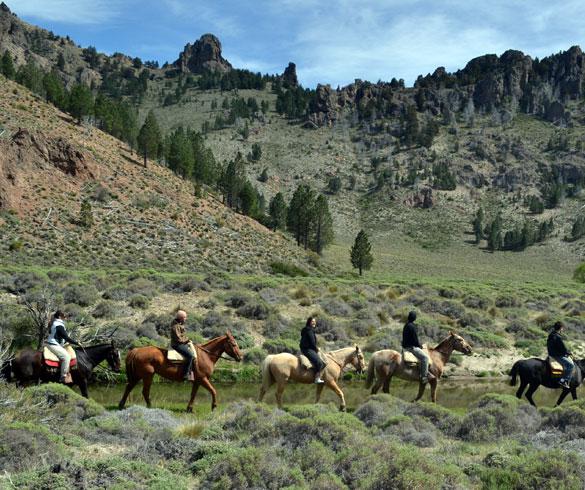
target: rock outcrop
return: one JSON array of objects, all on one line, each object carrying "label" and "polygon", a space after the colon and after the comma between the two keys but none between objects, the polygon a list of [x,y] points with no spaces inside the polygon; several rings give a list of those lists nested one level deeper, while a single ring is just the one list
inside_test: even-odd
[{"label": "rock outcrop", "polygon": [[427,209],[433,207],[435,203],[435,201],[432,188],[427,186],[421,186],[412,193],[407,196],[403,201],[406,206]]},{"label": "rock outcrop", "polygon": [[221,44],[218,38],[211,34],[204,34],[199,40],[192,44],[187,44],[174,65],[180,72],[199,74],[205,71],[212,71],[227,72],[232,69],[232,65],[222,57]]},{"label": "rock outcrop", "polygon": [[294,62],[289,62],[288,66],[286,67],[282,76],[282,80],[286,87],[294,88],[298,87],[298,80],[296,70],[296,66]]}]

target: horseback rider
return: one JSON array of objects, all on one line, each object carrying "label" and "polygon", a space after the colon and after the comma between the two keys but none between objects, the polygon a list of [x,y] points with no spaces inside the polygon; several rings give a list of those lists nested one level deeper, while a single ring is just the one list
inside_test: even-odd
[{"label": "horseback rider", "polygon": [[182,355],[185,361],[183,375],[183,380],[188,380],[192,371],[193,367],[194,354],[189,345],[190,341],[185,334],[185,328],[184,324],[187,318],[187,313],[182,310],[178,310],[170,328],[171,332],[171,347]]},{"label": "horseback rider", "polygon": [[60,377],[59,382],[64,383],[70,368],[71,356],[64,347],[65,342],[81,347],[81,344],[69,337],[65,328],[65,315],[61,310],[57,310],[49,323],[49,336],[47,340],[47,347],[52,353],[56,355],[60,362]]},{"label": "horseback rider", "polygon": [[435,379],[435,376],[429,372],[429,359],[425,351],[423,350],[417,334],[417,325],[414,323],[417,317],[416,312],[410,311],[408,315],[408,320],[403,329],[402,348],[410,352],[419,360],[420,368],[420,379],[422,383]]},{"label": "horseback rider", "polygon": [[571,358],[571,353],[566,346],[561,335],[564,328],[564,324],[558,320],[554,325],[547,339],[547,345],[548,355],[563,366],[563,376],[559,381],[559,385],[566,389],[570,388],[569,383],[571,379],[574,366],[573,360]]},{"label": "horseback rider", "polygon": [[315,331],[317,323],[316,319],[313,317],[309,317],[304,328],[301,330],[300,350],[310,361],[315,371],[314,384],[323,384],[324,382],[320,376],[322,371],[325,366],[318,354],[319,350],[317,346],[317,341]]}]

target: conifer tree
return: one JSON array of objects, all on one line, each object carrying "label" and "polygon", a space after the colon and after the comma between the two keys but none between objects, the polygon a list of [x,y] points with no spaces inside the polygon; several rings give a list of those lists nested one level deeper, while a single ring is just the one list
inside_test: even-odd
[{"label": "conifer tree", "polygon": [[79,219],[79,225],[85,228],[90,228],[94,223],[92,210],[91,203],[87,199],[82,202],[80,210]]},{"label": "conifer tree", "polygon": [[327,197],[320,195],[316,198],[312,213],[314,232],[314,240],[311,248],[320,255],[322,254],[324,247],[328,245],[332,241],[334,236],[333,229],[333,221],[329,210]]},{"label": "conifer tree", "polygon": [[282,230],[286,229],[287,217],[287,207],[283,195],[279,192],[274,196],[270,202],[269,207],[270,225],[273,230],[277,230],[278,229]]},{"label": "conifer tree", "polygon": [[161,142],[161,134],[154,112],[151,110],[139,132],[137,140],[139,149],[143,156],[144,160],[144,166],[146,169],[147,163],[147,157],[156,157],[159,146]]},{"label": "conifer tree", "polygon": [[363,270],[369,270],[373,262],[373,256],[371,252],[371,245],[368,237],[364,230],[361,230],[356,237],[353,245],[350,251],[350,257],[352,266],[358,269],[360,276],[363,274]]},{"label": "conifer tree", "polygon": [[72,116],[76,118],[79,124],[81,124],[82,118],[90,113],[94,105],[93,96],[89,88],[84,84],[76,84],[72,89],[69,98],[69,110]]},{"label": "conifer tree", "polygon": [[479,244],[483,236],[483,225],[484,213],[483,208],[480,207],[477,212],[475,217],[473,221],[473,226],[475,237],[475,244]]},{"label": "conifer tree", "polygon": [[16,71],[14,67],[12,56],[8,50],[5,51],[0,62],[0,71],[6,78],[10,79],[14,79],[16,75]]}]

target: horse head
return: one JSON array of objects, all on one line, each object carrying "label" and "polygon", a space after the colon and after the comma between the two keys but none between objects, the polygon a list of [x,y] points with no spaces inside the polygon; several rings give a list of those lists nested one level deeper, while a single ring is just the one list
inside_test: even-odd
[{"label": "horse head", "polygon": [[357,344],[355,347],[354,355],[353,355],[351,363],[355,369],[358,374],[361,374],[365,369],[365,361],[364,356],[361,350]]},{"label": "horse head", "polygon": [[108,351],[106,359],[111,370],[117,373],[119,373],[121,369],[121,358],[119,350],[116,347],[113,339],[112,338]]},{"label": "horse head", "polygon": [[238,345],[230,330],[227,330],[225,336],[226,334],[226,347],[225,352],[236,361],[239,362],[241,361],[243,357]]},{"label": "horse head", "polygon": [[449,332],[450,338],[451,344],[452,342],[453,349],[464,354],[469,355],[472,353],[472,348],[470,344],[462,337],[454,332]]}]

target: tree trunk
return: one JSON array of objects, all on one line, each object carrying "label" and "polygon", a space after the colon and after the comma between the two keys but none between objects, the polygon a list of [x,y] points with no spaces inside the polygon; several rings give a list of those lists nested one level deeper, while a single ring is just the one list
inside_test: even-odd
[{"label": "tree trunk", "polygon": [[147,168],[147,152],[145,149],[144,154],[144,168]]}]

